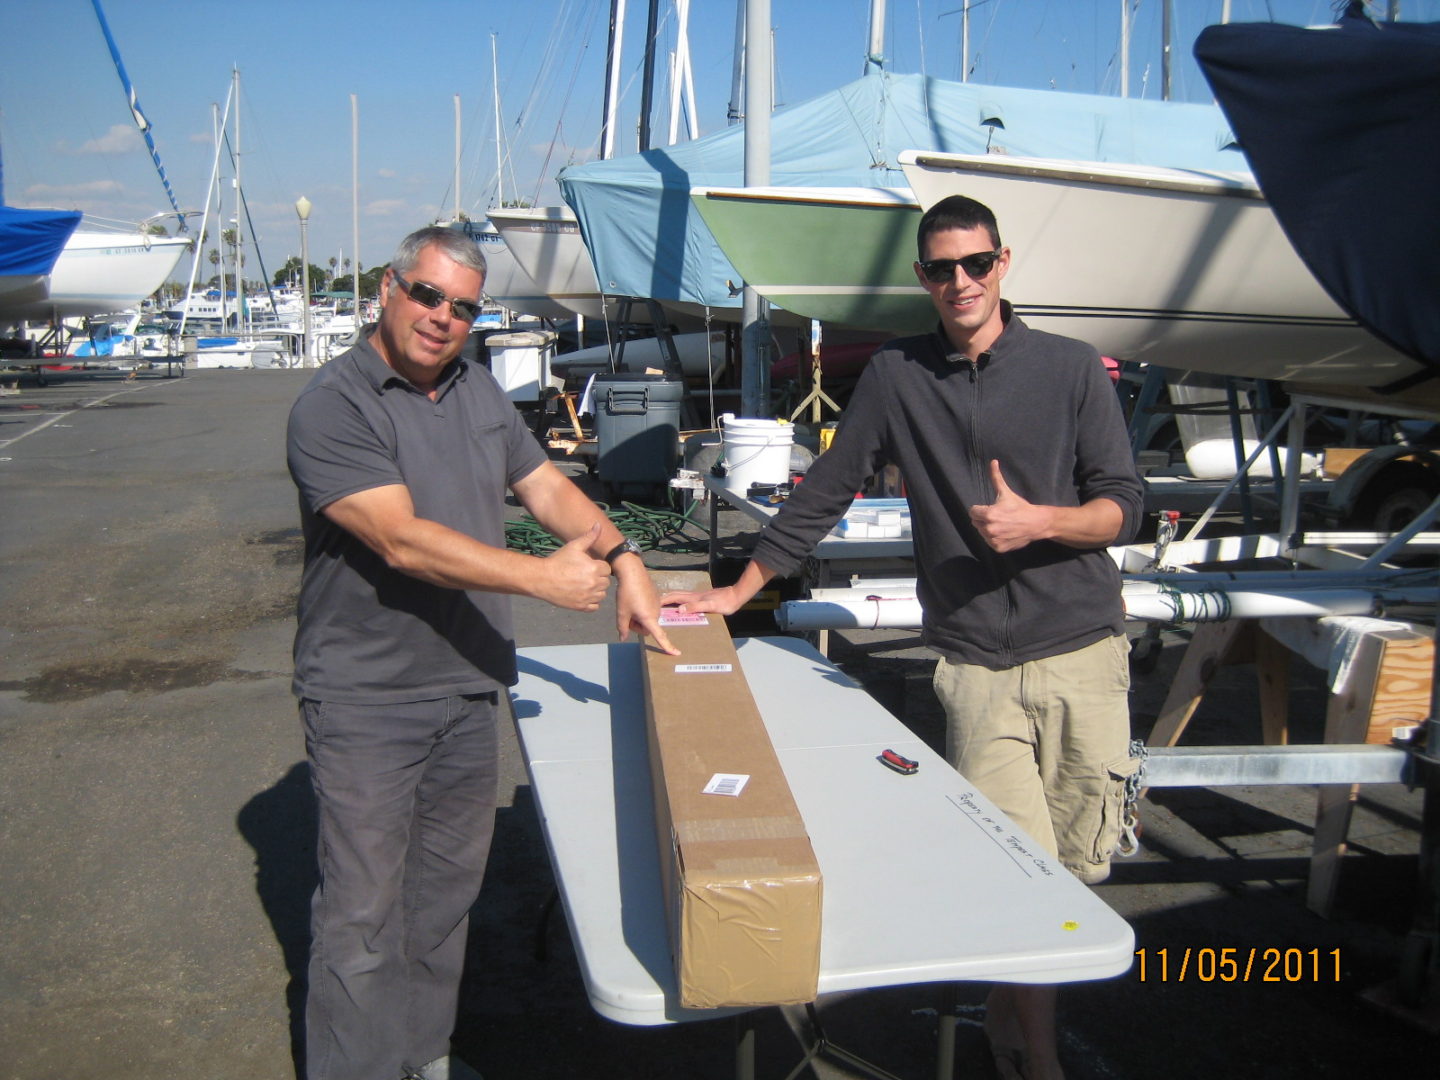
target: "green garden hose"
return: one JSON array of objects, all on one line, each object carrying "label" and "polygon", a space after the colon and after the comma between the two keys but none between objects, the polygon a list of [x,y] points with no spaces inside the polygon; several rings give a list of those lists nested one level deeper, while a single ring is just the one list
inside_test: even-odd
[{"label": "green garden hose", "polygon": [[[663,548],[675,552],[691,552],[705,550],[708,544],[708,534],[704,527],[690,517],[702,503],[694,502],[686,513],[665,509],[642,506],[631,502],[622,502],[617,509],[603,503],[596,503],[622,534],[647,550]],[[547,555],[562,546],[562,541],[551,534],[527,513],[521,519],[506,524],[506,545],[510,549],[537,556]],[[687,528],[700,531],[699,537],[686,534]]]}]

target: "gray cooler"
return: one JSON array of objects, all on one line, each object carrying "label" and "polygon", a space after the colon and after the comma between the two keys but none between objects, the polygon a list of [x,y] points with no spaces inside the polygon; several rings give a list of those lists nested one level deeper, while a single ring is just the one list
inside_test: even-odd
[{"label": "gray cooler", "polygon": [[622,372],[596,375],[592,389],[598,454],[597,472],[601,481],[614,487],[665,485],[675,474],[679,452],[679,421],[684,382],[664,375]]}]

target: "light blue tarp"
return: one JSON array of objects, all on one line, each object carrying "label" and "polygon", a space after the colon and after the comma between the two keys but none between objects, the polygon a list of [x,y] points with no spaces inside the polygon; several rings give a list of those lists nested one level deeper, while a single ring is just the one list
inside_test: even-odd
[{"label": "light blue tarp", "polygon": [[[981,154],[999,149],[1015,155],[1140,164],[1202,170],[1249,171],[1220,110],[1210,105],[1154,102],[1083,94],[956,83],[923,76],[872,74],[812,100],[775,111],[771,126],[771,185],[907,187],[896,157],[905,149]],[[558,178],[562,194],[577,216],[604,292],[725,307],[740,306],[725,282],[742,283],[691,204],[691,186],[743,186],[744,128],[738,125],[692,142],[565,169]]]}]

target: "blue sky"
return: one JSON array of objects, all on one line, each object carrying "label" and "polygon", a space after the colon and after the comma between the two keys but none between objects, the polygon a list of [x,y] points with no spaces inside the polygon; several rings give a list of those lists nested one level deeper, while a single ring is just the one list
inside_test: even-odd
[{"label": "blue sky", "polygon": [[[554,173],[566,163],[597,157],[609,0],[412,0],[405,4],[358,0],[226,0],[102,0],[106,14],[182,208],[200,208],[214,157],[212,103],[224,104],[233,67],[240,69],[241,180],[269,272],[300,250],[295,198],[309,197],[311,260],[320,265],[351,252],[351,93],[358,96],[361,264],[383,263],[402,234],[454,209],[455,94],[461,99],[460,207],[476,217],[496,198],[496,131],[491,52],[496,41],[506,197],[555,202]],[[134,125],[90,0],[0,3],[0,40],[7,41],[7,61],[0,68],[0,137],[6,202],[20,206],[59,206],[131,222],[167,210],[168,201]],[[1118,94],[1120,0],[972,0],[970,67],[973,82]],[[776,103],[799,102],[860,76],[868,40],[869,0],[770,0],[776,50]],[[890,70],[959,79],[962,0],[887,0],[885,63]],[[690,49],[701,135],[726,125],[736,16],[735,0],[691,0]],[[1189,53],[1199,29],[1220,19],[1221,0],[1174,0],[1174,98],[1206,102],[1211,96]],[[1130,95],[1159,98],[1161,0],[1130,0],[1134,13],[1130,62]],[[634,151],[647,0],[627,0],[619,152]],[[1326,22],[1333,0],[1232,0],[1232,21]],[[652,142],[667,141],[669,111],[664,59],[659,61]],[[1440,21],[1440,0],[1402,0],[1402,18]],[[667,50],[675,41],[673,2],[665,0],[660,38]]]}]

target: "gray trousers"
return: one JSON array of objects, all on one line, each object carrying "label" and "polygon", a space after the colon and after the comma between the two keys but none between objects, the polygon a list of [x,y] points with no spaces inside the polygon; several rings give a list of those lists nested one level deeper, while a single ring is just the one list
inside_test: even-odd
[{"label": "gray trousers", "polygon": [[496,693],[378,706],[301,700],[300,707],[318,812],[319,885],[312,901],[312,937],[306,1010],[307,1080],[392,1080],[447,1053],[456,1016],[470,910],[478,897],[493,830],[498,768]]}]

